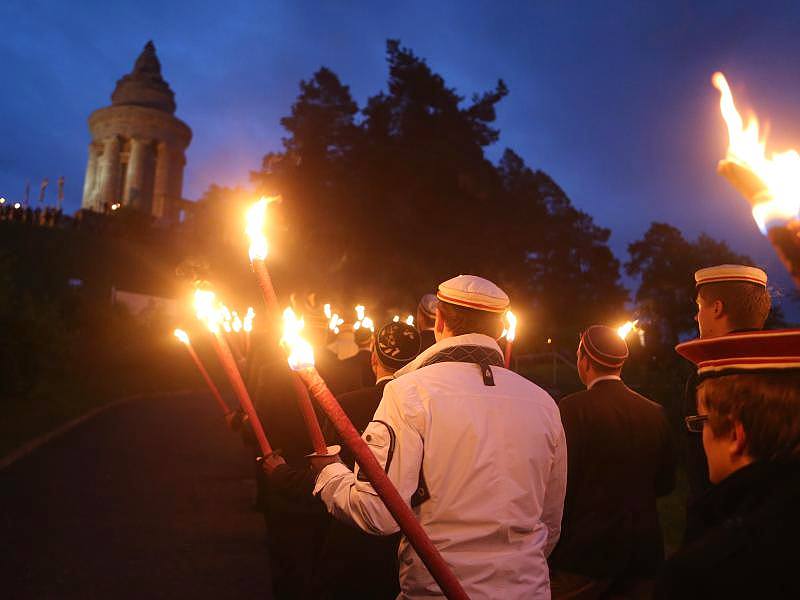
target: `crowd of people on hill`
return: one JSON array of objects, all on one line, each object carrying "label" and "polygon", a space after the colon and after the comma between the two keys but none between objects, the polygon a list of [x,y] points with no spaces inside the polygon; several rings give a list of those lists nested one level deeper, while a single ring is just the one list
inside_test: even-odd
[{"label": "crowd of people on hill", "polygon": [[[449,280],[420,300],[415,326],[393,321],[375,331],[345,327],[332,341],[323,312],[312,303],[305,307],[305,331],[314,348],[317,369],[470,598],[800,598],[800,583],[793,573],[800,518],[800,330],[761,331],[771,308],[766,273],[751,266],[721,265],[696,272],[698,339],[681,344],[675,349],[696,366],[683,401],[685,436],[674,440],[662,407],[630,389],[621,378],[629,347],[616,330],[601,324],[588,325],[576,346],[576,367],[586,389],[555,401],[544,389],[505,367],[498,340],[509,298],[494,282],[465,274]],[[258,507],[264,516],[275,598],[440,598],[441,590],[346,447],[340,450],[336,432],[325,426],[330,455],[313,455],[294,398],[293,376],[276,344],[263,343],[249,381],[273,447],[281,449],[257,461]],[[686,447],[690,492],[684,545],[666,558],[656,501],[675,489],[677,442]],[[239,415],[229,419],[230,427],[250,440],[247,419]]]},{"label": "crowd of people on hill", "polygon": [[48,206],[43,208],[39,207],[33,208],[29,205],[23,205],[20,203],[12,203],[5,201],[0,204],[0,221],[14,221],[44,227],[55,227],[59,225],[63,218],[63,214],[62,209]]}]

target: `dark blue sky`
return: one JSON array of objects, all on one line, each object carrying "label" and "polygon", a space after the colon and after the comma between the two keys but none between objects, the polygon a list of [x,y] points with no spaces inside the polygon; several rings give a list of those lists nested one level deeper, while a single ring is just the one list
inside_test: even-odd
[{"label": "dark blue sky", "polygon": [[489,153],[496,159],[505,147],[513,147],[532,167],[548,171],[579,206],[612,231],[612,247],[621,260],[627,260],[626,244],[642,235],[652,220],[668,221],[693,238],[700,230],[724,239],[768,268],[774,282],[789,291],[791,284],[766,241],[759,234],[744,203],[714,171],[727,140],[710,77],[717,68],[726,72],[740,105],[749,106],[771,121],[773,148],[800,147],[800,2],[497,2],[234,2],[204,3],[139,0],[135,2],[43,2],[4,0],[0,7],[0,196],[20,197],[28,178],[35,198],[41,178],[66,175],[67,210],[79,208],[89,135],[85,120],[91,111],[107,104],[117,79],[128,72],[147,39],[154,39],[165,77],[176,93],[177,115],[191,126],[195,136],[188,152],[184,196],[195,200],[211,183],[248,185],[248,171],[259,167],[261,155],[280,146],[280,120],[298,93],[298,83],[324,64],[338,73],[360,103],[386,85],[385,39],[400,38],[466,97],[492,87],[502,77],[511,91],[499,108],[500,141]]}]

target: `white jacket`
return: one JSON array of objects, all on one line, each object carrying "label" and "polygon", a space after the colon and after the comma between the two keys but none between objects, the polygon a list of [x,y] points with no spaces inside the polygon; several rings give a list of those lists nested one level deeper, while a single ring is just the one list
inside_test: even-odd
[{"label": "white jacket", "polygon": [[[485,335],[471,334],[448,338],[435,344],[396,374],[396,379],[388,384],[374,418],[362,436],[373,451],[402,496],[409,500],[417,492],[421,472],[431,497],[414,508],[420,522],[472,600],[483,598],[524,599],[550,597],[547,558],[558,540],[566,485],[566,442],[558,410],[552,398],[538,386],[502,367],[491,367],[496,386],[485,385],[478,365],[460,362],[443,362],[419,368],[426,360],[449,346],[476,345],[499,350],[496,341]],[[339,462],[323,468],[314,487],[331,514],[372,534],[391,534],[399,528],[370,484]],[[441,597],[441,592],[405,537],[399,548],[401,598]]]}]

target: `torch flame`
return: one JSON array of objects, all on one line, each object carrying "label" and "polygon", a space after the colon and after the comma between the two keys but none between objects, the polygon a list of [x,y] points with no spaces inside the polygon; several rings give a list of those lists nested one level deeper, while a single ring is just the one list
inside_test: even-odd
[{"label": "torch flame", "polygon": [[621,339],[625,340],[631,332],[640,329],[637,327],[638,319],[633,321],[629,321],[617,328],[617,333]]},{"label": "torch flame", "polygon": [[357,317],[357,321],[360,321],[364,319],[365,315],[365,306],[359,304],[355,306],[356,315]]},{"label": "torch flame", "polygon": [[329,303],[325,303],[323,309],[324,313],[326,317],[329,321],[332,317],[331,306]]},{"label": "torch flame", "polygon": [[301,337],[300,333],[304,326],[304,322],[301,317],[299,320],[291,308],[286,308],[283,313],[283,335],[281,339],[281,344],[289,351],[288,362],[290,366],[293,370],[299,370],[314,366],[314,355],[312,346],[305,340]]},{"label": "torch flame", "polygon": [[394,321],[392,322],[399,322],[400,320],[400,319],[399,315],[395,315],[392,320]]},{"label": "torch flame", "polygon": [[232,323],[232,327],[234,332],[238,333],[242,330],[243,326],[243,322],[239,315],[238,315],[237,311],[233,311],[232,314],[233,318]]},{"label": "torch flame", "polygon": [[414,325],[414,319],[413,315],[410,314],[406,317],[405,322],[406,324],[412,326]]},{"label": "torch flame", "polygon": [[177,328],[174,331],[174,336],[184,344],[188,345],[190,342],[188,335],[184,330]]},{"label": "torch flame", "polygon": [[516,336],[517,318],[511,310],[508,310],[505,316],[508,324],[504,330],[501,337],[505,336],[507,341],[512,342],[514,341]]},{"label": "torch flame", "polygon": [[215,293],[211,290],[197,289],[194,296],[194,304],[197,318],[206,325],[209,330],[213,333],[218,333],[222,319],[222,313],[217,302]]},{"label": "torch flame", "polygon": [[249,254],[251,262],[258,260],[262,261],[266,259],[268,254],[268,243],[264,231],[266,223],[266,212],[268,204],[277,198],[262,197],[259,201],[255,202],[248,210],[246,216],[246,226],[245,231],[250,240]]},{"label": "torch flame", "polygon": [[242,326],[245,332],[251,332],[253,327],[253,322],[255,315],[254,309],[252,307],[248,307],[247,311],[243,320]]},{"label": "torch flame", "polygon": [[372,319],[368,317],[364,317],[362,321],[361,322],[361,326],[368,329],[374,333],[374,323]]},{"label": "torch flame", "polygon": [[774,153],[768,158],[766,154],[766,135],[760,132],[758,120],[754,114],[749,115],[746,126],[735,105],[732,93],[725,77],[722,73],[718,72],[712,76],[712,83],[720,92],[720,109],[727,126],[729,137],[729,143],[726,159],[743,167],[752,172],[767,188],[748,199],[753,203],[752,214],[762,233],[766,234],[771,222],[784,222],[800,217],[800,154],[793,149],[780,153]]}]

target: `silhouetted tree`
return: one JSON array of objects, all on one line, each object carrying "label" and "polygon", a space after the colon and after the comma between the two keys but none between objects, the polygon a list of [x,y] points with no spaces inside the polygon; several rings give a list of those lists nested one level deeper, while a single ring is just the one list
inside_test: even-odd
[{"label": "silhouetted tree", "polygon": [[329,68],[319,69],[310,80],[301,82],[299,97],[282,123],[288,132],[283,152],[267,154],[255,179],[265,192],[282,194],[284,202],[273,210],[276,238],[310,287],[366,299],[409,304],[444,278],[460,272],[483,274],[511,290],[517,304],[534,302],[537,321],[574,333],[589,322],[609,318],[621,311],[627,294],[619,283],[619,265],[607,245],[610,231],[597,227],[589,216],[574,208],[566,194],[546,174],[529,169],[519,156],[508,150],[498,166],[486,159],[485,148],[498,140],[500,131],[494,127],[497,105],[508,92],[503,82],[467,102],[421,59],[394,39],[387,42],[388,88],[368,99],[360,120],[349,90]]}]

